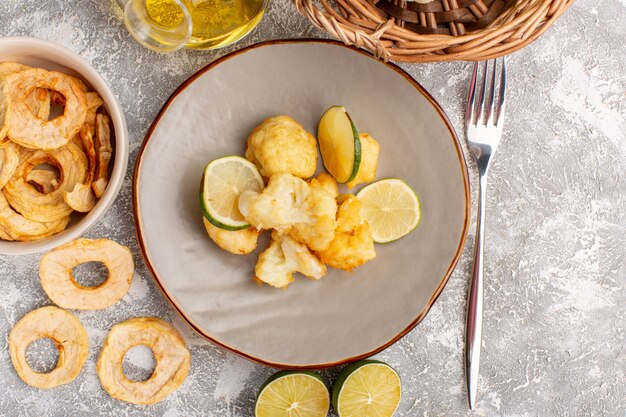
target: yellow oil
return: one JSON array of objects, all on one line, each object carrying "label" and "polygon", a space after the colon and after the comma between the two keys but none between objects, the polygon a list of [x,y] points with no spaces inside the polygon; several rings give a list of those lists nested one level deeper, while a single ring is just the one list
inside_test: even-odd
[{"label": "yellow oil", "polygon": [[[264,0],[181,0],[189,11],[192,19],[193,27],[192,36],[186,46],[190,48],[201,49],[215,48],[227,45],[241,38],[257,25],[262,18],[264,11]],[[166,27],[178,25],[183,20],[183,14],[180,8],[171,0],[146,0],[146,8],[149,15],[155,23]]]}]

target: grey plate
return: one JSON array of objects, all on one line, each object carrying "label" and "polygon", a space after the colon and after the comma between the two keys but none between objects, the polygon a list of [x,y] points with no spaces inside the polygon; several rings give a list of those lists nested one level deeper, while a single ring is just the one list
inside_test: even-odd
[{"label": "grey plate", "polygon": [[[327,367],[366,357],[389,346],[421,321],[445,285],[461,253],[469,220],[469,181],[459,142],[441,108],[410,76],[397,67],[377,61],[365,53],[332,41],[272,41],[234,52],[200,70],[172,95],[148,132],[138,158],[134,182],[135,217],[139,241],[147,263],[165,296],[195,330],[209,339],[250,359],[276,367],[297,368]],[[213,244],[204,231],[198,204],[199,183],[204,166],[212,159],[231,154],[243,155],[247,134],[266,117],[281,114],[291,115],[313,133],[323,111],[333,104],[345,104],[360,131],[368,132],[381,143],[378,178],[401,177],[418,193],[421,201],[422,219],[418,229],[396,242],[376,246],[377,258],[351,273],[332,270],[318,282],[299,277],[284,291],[256,284],[251,278],[260,248],[253,255],[239,256],[226,253]]]}]

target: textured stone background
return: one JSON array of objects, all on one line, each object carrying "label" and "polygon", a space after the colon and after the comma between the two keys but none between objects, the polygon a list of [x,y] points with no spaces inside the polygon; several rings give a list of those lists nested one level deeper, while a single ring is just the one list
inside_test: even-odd
[{"label": "textured stone background", "polygon": [[[479,403],[474,415],[539,416],[626,415],[625,279],[626,189],[626,3],[622,0],[580,0],[538,41],[509,59],[509,104],[503,140],[491,171],[488,204],[485,304],[485,322]],[[133,231],[130,178],[138,148],[148,127],[167,97],[183,80],[213,59],[241,46],[268,39],[325,36],[296,13],[288,0],[275,0],[259,28],[238,45],[215,52],[181,51],[165,57],[142,48],[131,39],[119,20],[120,13],[111,0],[1,0],[0,5],[0,36],[27,35],[54,41],[85,57],[103,76],[123,105],[130,132],[131,152],[126,181],[112,209],[86,235],[90,237],[111,237],[131,247],[138,268],[129,294],[113,308],[97,312],[76,312],[88,330],[91,342],[90,356],[76,381],[46,392],[27,386],[16,375],[9,359],[6,336],[13,324],[27,312],[50,303],[40,287],[37,272],[40,255],[0,258],[0,416],[249,416],[258,386],[274,370],[248,362],[217,348],[194,335],[166,303],[143,264]],[[404,395],[397,416],[467,416],[463,363],[464,312],[473,238],[471,234],[465,253],[443,293],[425,320],[402,340],[378,356],[400,370],[404,383]],[[155,406],[140,407],[113,400],[100,388],[95,371],[95,358],[110,326],[133,316],[156,315],[171,321],[184,333],[193,355],[191,373],[180,389]],[[460,133],[470,64],[464,63],[402,65],[439,100]],[[131,351],[128,371],[134,375],[149,375],[152,360],[145,350]],[[330,381],[337,370],[322,373]]]}]

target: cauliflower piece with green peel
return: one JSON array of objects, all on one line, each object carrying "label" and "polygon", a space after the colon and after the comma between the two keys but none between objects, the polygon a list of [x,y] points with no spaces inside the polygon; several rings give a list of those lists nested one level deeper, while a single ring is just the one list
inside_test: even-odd
[{"label": "cauliflower piece with green peel", "polygon": [[251,225],[259,229],[274,229],[283,234],[290,234],[293,238],[314,250],[321,250],[327,246],[333,238],[334,234],[337,205],[335,198],[324,187],[311,185],[299,178],[287,173],[280,173],[271,177],[267,186],[261,194],[250,191],[243,192],[239,199],[239,210]]},{"label": "cauliflower piece with green peel", "polygon": [[314,175],[317,165],[317,140],[303,128],[300,124],[290,117],[286,116],[277,116],[266,119],[252,131],[247,140],[246,158],[255,164],[263,177],[270,177],[275,174],[285,172],[301,178],[308,178]]},{"label": "cauliflower piece with green peel", "polygon": [[214,225],[204,217],[203,218],[204,226],[210,238],[221,248],[231,253],[240,255],[250,253],[256,249],[259,231],[253,228],[249,228],[236,231],[231,231],[219,228]]},{"label": "cauliflower piece with green peel", "polygon": [[312,279],[318,279],[325,275],[327,271],[326,266],[320,262],[318,258],[313,254],[309,250],[305,245],[294,240],[286,235],[281,235],[275,231],[272,234],[272,240],[268,248],[260,254],[255,269],[255,277],[256,279],[276,288],[285,288],[294,280],[293,273],[298,272]]},{"label": "cauliflower piece with green peel", "polygon": [[361,160],[357,174],[354,179],[346,183],[346,186],[351,189],[352,188],[359,184],[373,181],[376,177],[378,157],[379,156],[380,146],[376,140],[367,133],[360,133],[359,135],[361,142]]},{"label": "cauliflower piece with green peel", "polygon": [[326,248],[316,252],[320,259],[323,263],[336,268],[349,271],[376,257],[373,238],[371,231],[367,222],[361,217],[362,203],[356,196],[350,194],[339,197],[338,202],[340,204],[337,213],[337,224],[334,234],[334,238]]}]

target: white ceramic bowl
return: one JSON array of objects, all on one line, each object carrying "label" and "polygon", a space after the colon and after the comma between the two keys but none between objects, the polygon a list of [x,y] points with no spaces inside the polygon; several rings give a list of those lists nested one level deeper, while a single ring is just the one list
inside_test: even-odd
[{"label": "white ceramic bowl", "polygon": [[31,66],[52,70],[58,70],[69,74],[78,76],[92,89],[98,92],[104,101],[103,107],[112,120],[114,139],[114,151],[113,162],[110,168],[110,180],[105,192],[92,210],[84,215],[74,214],[66,230],[51,237],[36,241],[28,242],[13,242],[0,240],[0,254],[13,255],[20,255],[46,251],[77,238],[83,233],[103,215],[112,204],[120,189],[126,171],[129,151],[128,146],[128,134],[125,121],[121,107],[112,92],[103,79],[87,62],[72,52],[54,43],[38,39],[23,37],[9,37],[0,39],[0,61],[14,61]]}]

